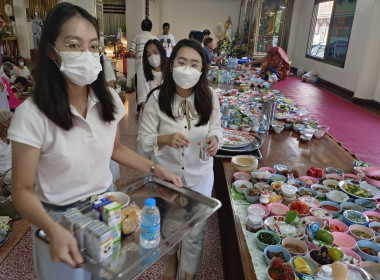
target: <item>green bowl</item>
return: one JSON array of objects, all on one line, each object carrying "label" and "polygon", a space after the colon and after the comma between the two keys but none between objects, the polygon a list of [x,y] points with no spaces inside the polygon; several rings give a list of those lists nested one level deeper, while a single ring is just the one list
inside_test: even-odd
[{"label": "green bowl", "polygon": [[[263,252],[265,248],[270,245],[279,245],[281,241],[281,239],[277,234],[272,231],[268,230],[261,230],[256,233],[256,242],[259,248],[260,248]],[[258,238],[261,232],[262,233],[264,232],[268,233],[272,235],[273,235],[276,242],[276,244],[266,244],[260,241]]]},{"label": "green bowl", "polygon": [[296,270],[294,264],[294,260],[299,257],[301,258],[307,263],[311,270],[312,274],[312,276],[315,276],[317,270],[319,266],[315,261],[308,257],[304,256],[295,256],[290,259],[290,263],[292,267],[296,274],[300,279],[305,276],[311,276],[300,272]]}]

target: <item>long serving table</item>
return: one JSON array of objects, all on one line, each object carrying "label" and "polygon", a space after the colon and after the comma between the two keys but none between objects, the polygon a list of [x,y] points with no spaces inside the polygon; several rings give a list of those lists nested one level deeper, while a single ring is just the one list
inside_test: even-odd
[{"label": "long serving table", "polygon": [[[224,271],[226,279],[255,279],[262,280],[265,273],[266,265],[264,261],[263,252],[256,250],[252,253],[252,249],[254,238],[254,234],[246,231],[242,211],[245,208],[240,205],[236,205],[236,201],[232,197],[233,194],[230,186],[233,181],[233,176],[234,170],[230,159],[215,158],[214,165],[215,181],[214,186],[216,198],[222,202],[222,207],[218,210],[222,250]],[[322,138],[318,139],[313,138],[310,142],[302,142],[299,137],[299,134],[291,130],[285,130],[278,134],[271,131],[266,134],[258,134],[263,139],[264,143],[260,150],[263,158],[259,160],[259,167],[269,166],[270,167],[278,163],[287,165],[296,170],[300,175],[304,175],[311,166],[315,166],[324,169],[329,166],[337,167],[348,173],[352,173],[353,169],[353,161],[357,159],[332,138],[326,134]]]}]

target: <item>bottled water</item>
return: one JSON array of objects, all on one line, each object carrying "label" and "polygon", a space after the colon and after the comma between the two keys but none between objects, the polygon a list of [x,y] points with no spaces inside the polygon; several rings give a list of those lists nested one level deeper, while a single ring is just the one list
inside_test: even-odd
[{"label": "bottled water", "polygon": [[332,274],[332,270],[331,267],[327,266],[328,265],[324,265],[320,268],[322,269],[316,274],[315,280],[333,280]]},{"label": "bottled water", "polygon": [[153,198],[149,198],[145,200],[145,205],[142,210],[141,215],[141,220],[140,245],[144,248],[149,249],[154,248],[158,246],[160,242],[160,214],[159,210],[156,206],[156,200]]}]

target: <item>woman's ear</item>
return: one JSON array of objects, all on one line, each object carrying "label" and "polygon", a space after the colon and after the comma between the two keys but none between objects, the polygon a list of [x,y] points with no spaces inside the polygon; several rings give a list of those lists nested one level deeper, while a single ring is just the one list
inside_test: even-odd
[{"label": "woman's ear", "polygon": [[56,54],[57,56],[57,52],[52,45],[49,44],[48,47],[47,51],[47,55],[51,60],[56,61],[57,59]]}]

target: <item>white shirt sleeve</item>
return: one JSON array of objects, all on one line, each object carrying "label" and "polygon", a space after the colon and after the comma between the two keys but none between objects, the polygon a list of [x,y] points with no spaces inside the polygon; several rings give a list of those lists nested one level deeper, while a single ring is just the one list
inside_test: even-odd
[{"label": "white shirt sleeve", "polygon": [[129,51],[132,50],[134,52],[136,52],[137,36],[135,36],[131,43],[129,50]]},{"label": "white shirt sleeve", "polygon": [[217,94],[210,88],[212,95],[212,113],[210,117],[209,124],[209,131],[207,137],[213,136],[213,135],[217,136],[219,144],[219,149],[223,144],[223,130],[221,126],[221,119],[220,106]]},{"label": "white shirt sleeve", "polygon": [[143,116],[138,129],[138,144],[143,152],[146,154],[153,154],[153,151],[158,150],[157,140],[159,123],[160,123],[160,110],[159,105],[157,101],[158,97],[158,91],[154,91],[148,100],[145,107],[143,112]]},{"label": "white shirt sleeve", "polygon": [[110,91],[112,96],[113,96],[115,103],[114,103],[116,107],[115,119],[118,123],[126,114],[126,110],[124,105],[119,95],[113,88],[109,87],[108,86],[109,91]]},{"label": "white shirt sleeve", "polygon": [[176,44],[175,41],[173,34],[171,37],[171,44],[173,48]]},{"label": "white shirt sleeve", "polygon": [[137,72],[137,103],[140,104],[143,102],[146,102],[146,99],[149,92],[150,91],[149,86],[146,80],[144,73],[143,67],[140,67],[138,71]]},{"label": "white shirt sleeve", "polygon": [[106,81],[106,82],[115,81],[116,81],[116,79],[114,71],[112,67],[112,66],[111,62],[109,58],[105,58],[103,62],[103,65],[104,69],[103,69]]}]

